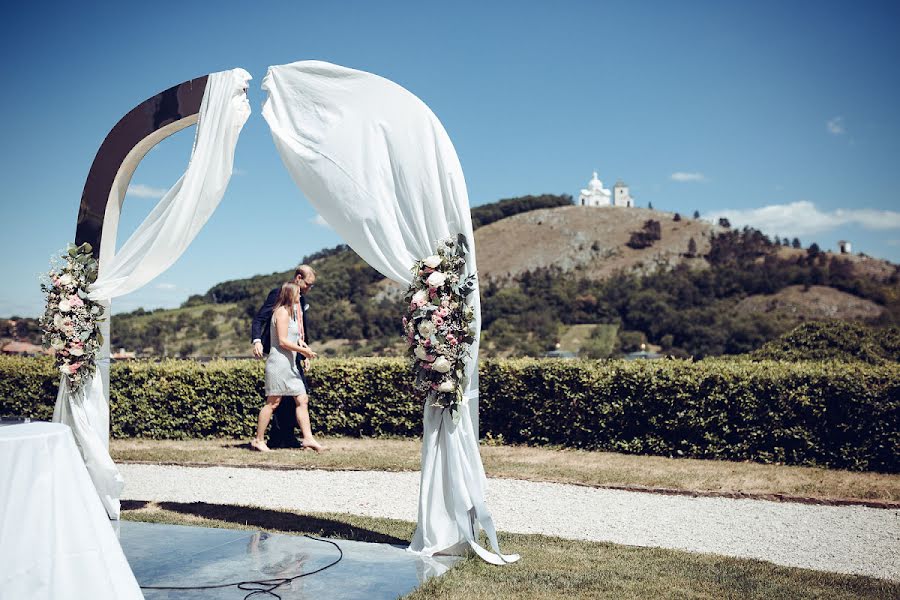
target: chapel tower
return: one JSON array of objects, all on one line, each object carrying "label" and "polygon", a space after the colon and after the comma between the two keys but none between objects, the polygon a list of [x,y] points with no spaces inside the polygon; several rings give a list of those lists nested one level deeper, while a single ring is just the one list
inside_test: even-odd
[{"label": "chapel tower", "polygon": [[614,187],[614,194],[613,198],[614,206],[629,207],[633,207],[633,200],[630,195],[628,186],[622,181],[618,180]]}]

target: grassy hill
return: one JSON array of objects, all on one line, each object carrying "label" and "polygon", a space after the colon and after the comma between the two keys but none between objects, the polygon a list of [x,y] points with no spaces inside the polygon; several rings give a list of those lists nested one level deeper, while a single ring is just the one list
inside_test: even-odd
[{"label": "grassy hill", "polygon": [[[594,208],[574,206],[570,197],[545,195],[504,200],[472,209],[479,269],[482,280],[485,352],[497,355],[539,355],[555,347],[598,358],[632,350],[645,343],[676,355],[702,356],[750,352],[802,322],[823,319],[849,319],[881,324],[900,323],[900,289],[897,265],[860,255],[848,256],[821,252],[815,244],[806,249],[787,246],[752,229],[737,230],[680,215],[640,208]],[[250,319],[269,290],[292,277],[292,269],[220,283],[173,310],[138,311],[113,317],[112,345],[145,354],[176,356],[248,356]],[[346,246],[337,246],[304,258],[318,270],[318,283],[310,298],[312,307],[310,335],[320,353],[343,355],[388,355],[400,353],[399,324],[401,289],[371,268]]]}]

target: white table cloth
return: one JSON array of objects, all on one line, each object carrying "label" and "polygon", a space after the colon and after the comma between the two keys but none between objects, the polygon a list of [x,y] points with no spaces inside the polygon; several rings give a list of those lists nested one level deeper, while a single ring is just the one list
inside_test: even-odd
[{"label": "white table cloth", "polygon": [[56,423],[35,422],[27,424],[0,426],[0,600],[88,599],[130,599],[143,597],[104,508],[95,490],[68,426]]}]

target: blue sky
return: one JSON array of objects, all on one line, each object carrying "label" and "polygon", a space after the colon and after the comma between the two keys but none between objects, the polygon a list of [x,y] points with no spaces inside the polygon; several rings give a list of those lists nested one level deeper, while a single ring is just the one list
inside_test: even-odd
[{"label": "blue sky", "polygon": [[[124,113],[149,96],[186,79],[240,65],[254,76],[249,93],[253,112],[238,143],[235,176],[217,212],[178,263],[145,288],[115,302],[114,311],[173,306],[223,280],[288,269],[307,254],[341,241],[322,225],[281,164],[259,110],[263,97],[259,87],[267,66],[314,58],[373,72],[396,81],[424,100],[443,122],[460,155],[473,205],[525,194],[578,193],[596,168],[607,186],[621,178],[629,184],[638,205],[715,217],[723,213],[733,221],[834,249],[838,239],[851,239],[855,249],[900,263],[900,35],[900,4],[893,2],[562,2],[548,3],[498,2],[238,2],[156,3],[21,3],[5,12],[1,40],[8,91],[1,97],[0,168],[3,183],[0,233],[7,254],[0,267],[0,316],[36,316],[43,308],[37,280],[52,254],[73,238],[79,200],[90,163],[107,132]],[[118,243],[122,243],[186,167],[193,135],[192,127],[159,144],[138,167],[123,214]]]}]

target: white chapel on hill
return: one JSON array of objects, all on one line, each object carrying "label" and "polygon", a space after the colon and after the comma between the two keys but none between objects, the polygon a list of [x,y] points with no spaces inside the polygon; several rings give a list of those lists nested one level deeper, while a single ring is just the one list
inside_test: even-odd
[{"label": "white chapel on hill", "polygon": [[579,196],[579,204],[583,206],[602,206],[633,207],[633,200],[630,195],[628,186],[620,180],[616,182],[612,191],[603,187],[603,183],[599,179],[596,170],[586,189],[582,189]]}]

